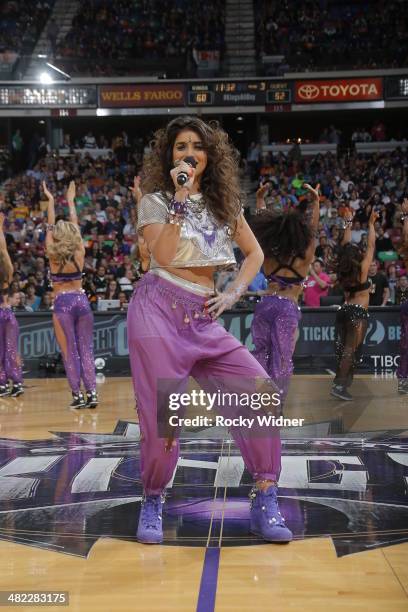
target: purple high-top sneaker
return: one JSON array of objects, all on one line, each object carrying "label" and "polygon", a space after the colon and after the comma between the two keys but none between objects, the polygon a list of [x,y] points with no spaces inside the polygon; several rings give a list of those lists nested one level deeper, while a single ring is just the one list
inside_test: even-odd
[{"label": "purple high-top sneaker", "polygon": [[270,542],[287,542],[291,541],[293,537],[292,532],[285,526],[285,520],[280,513],[277,498],[277,486],[270,486],[266,491],[262,491],[255,488],[252,489],[250,495],[251,502],[250,517],[250,529],[251,533],[255,534]]},{"label": "purple high-top sneaker", "polygon": [[137,534],[137,540],[142,543],[149,544],[157,544],[163,542],[162,513],[162,505],[164,502],[164,497],[161,495],[148,495],[143,498],[141,505]]}]

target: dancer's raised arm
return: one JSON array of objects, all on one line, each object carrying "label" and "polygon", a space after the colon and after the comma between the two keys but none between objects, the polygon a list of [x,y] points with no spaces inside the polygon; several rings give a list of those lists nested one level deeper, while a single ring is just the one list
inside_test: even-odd
[{"label": "dancer's raised arm", "polygon": [[76,210],[75,206],[76,188],[74,181],[70,181],[69,186],[66,193],[66,197],[68,205],[70,221],[78,226],[78,219]]}]

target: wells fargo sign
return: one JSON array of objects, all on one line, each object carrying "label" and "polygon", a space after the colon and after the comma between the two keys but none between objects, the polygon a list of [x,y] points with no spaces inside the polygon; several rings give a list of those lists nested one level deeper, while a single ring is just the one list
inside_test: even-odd
[{"label": "wells fargo sign", "polygon": [[299,103],[335,102],[381,100],[383,96],[383,87],[381,78],[352,78],[354,79],[316,80],[297,81],[295,85],[295,101]]},{"label": "wells fargo sign", "polygon": [[185,90],[184,85],[146,84],[138,85],[124,85],[100,86],[99,91],[99,107],[104,108],[123,107],[154,107],[183,106],[185,99]]}]

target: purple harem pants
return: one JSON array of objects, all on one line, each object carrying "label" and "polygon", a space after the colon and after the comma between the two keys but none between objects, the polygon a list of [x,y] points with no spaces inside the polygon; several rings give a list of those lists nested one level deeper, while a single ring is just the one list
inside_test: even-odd
[{"label": "purple harem pants", "polygon": [[94,391],[96,387],[96,381],[93,344],[93,315],[86,295],[81,291],[70,291],[57,294],[54,303],[54,313],[53,317],[56,336],[61,352],[68,381],[73,393],[77,394],[80,390],[81,378],[87,391]]},{"label": "purple harem pants", "polygon": [[290,379],[293,373],[293,355],[296,343],[296,334],[301,316],[301,312],[299,308],[291,299],[275,295],[265,295],[256,307],[251,328],[252,337],[255,348],[253,354],[277,386],[281,396],[281,405],[283,405],[288,392]]},{"label": "purple harem pants", "polygon": [[19,327],[15,316],[11,308],[4,307],[0,307],[0,385],[5,386],[10,379],[14,383],[22,383],[22,373],[21,362],[18,353],[18,347]]},{"label": "purple harem pants", "polygon": [[408,380],[408,300],[400,304],[400,322],[401,326],[400,349],[400,358],[399,365],[397,371],[397,379],[403,379]]},{"label": "purple harem pants", "polygon": [[[170,450],[165,438],[159,436],[157,421],[157,388],[159,379],[185,380],[191,375],[203,387],[209,379],[254,378],[269,379],[263,368],[242,344],[204,311],[204,304],[208,297],[197,295],[149,272],[137,284],[128,309],[128,338],[131,367],[141,434],[141,474],[145,495],[160,494],[172,477],[179,456],[179,440],[175,439]],[[230,432],[242,454],[246,467],[255,480],[267,479],[277,481],[281,470],[281,445],[278,427],[268,427],[268,434],[260,437],[251,437],[238,427],[233,427]]]}]

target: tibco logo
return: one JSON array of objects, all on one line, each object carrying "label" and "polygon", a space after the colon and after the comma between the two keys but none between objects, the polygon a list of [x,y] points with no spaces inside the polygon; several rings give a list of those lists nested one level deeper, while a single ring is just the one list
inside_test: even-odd
[{"label": "tibco logo", "polygon": [[370,355],[370,358],[374,360],[374,368],[390,368],[397,367],[399,362],[399,355]]}]

